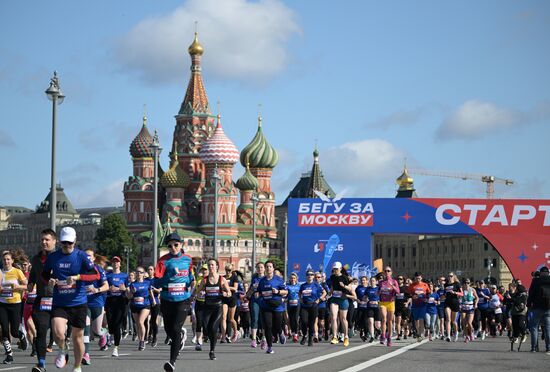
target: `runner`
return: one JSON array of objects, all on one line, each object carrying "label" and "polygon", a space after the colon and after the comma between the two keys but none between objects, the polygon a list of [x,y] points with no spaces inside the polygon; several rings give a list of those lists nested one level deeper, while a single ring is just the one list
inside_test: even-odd
[{"label": "runner", "polygon": [[379,283],[380,291],[380,307],[382,320],[380,342],[383,345],[387,339],[387,346],[391,348],[392,344],[391,338],[393,330],[393,318],[395,310],[395,301],[396,295],[400,293],[400,290],[398,282],[392,278],[392,269],[388,265],[384,270],[385,278]]},{"label": "runner", "polygon": [[446,338],[447,342],[451,342],[451,324],[454,328],[455,332],[454,341],[456,342],[458,339],[458,332],[457,314],[460,309],[459,298],[463,295],[461,287],[455,274],[451,272],[448,276],[446,283],[445,290],[445,324],[447,337]]},{"label": "runner", "polygon": [[160,295],[161,289],[156,288],[155,284],[154,275],[154,266],[149,266],[147,270],[148,274],[147,280],[150,281],[150,285],[153,292],[153,296],[154,300],[151,304],[150,317],[148,331],[149,334],[147,340],[148,338],[149,343],[153,348],[157,346],[158,322],[160,311]]},{"label": "runner", "polygon": [[243,291],[240,296],[239,317],[240,320],[239,329],[242,329],[243,338],[246,339],[250,336],[250,301],[246,294],[249,289],[249,284],[244,282],[243,287]]},{"label": "runner", "polygon": [[267,261],[265,264],[266,275],[259,281],[257,290],[259,294],[262,322],[268,347],[266,353],[270,354],[274,353],[272,346],[274,336],[279,335],[279,341],[282,345],[286,342],[286,338],[281,331],[284,308],[282,297],[288,294],[285,282],[280,276],[274,275],[274,265],[272,261]]},{"label": "runner", "polygon": [[[202,347],[204,328],[203,321],[205,298],[205,293],[204,289],[200,290],[196,287],[195,290],[195,296],[193,304],[194,308],[195,320],[195,337],[194,335],[195,349],[197,351],[201,351]],[[197,281],[199,283],[204,280],[208,274],[208,268],[207,263],[201,266],[198,274]],[[217,333],[216,336],[217,339]]]},{"label": "runner", "polygon": [[145,338],[146,332],[145,327],[145,323],[150,312],[151,303],[155,301],[154,298],[151,286],[151,281],[145,280],[145,269],[140,266],[136,269],[137,277],[136,281],[130,284],[127,290],[127,295],[131,302],[130,307],[137,330],[138,342],[138,350],[142,352],[145,348]]},{"label": "runner", "polygon": [[[257,289],[260,280],[265,274],[265,265],[259,261],[256,265],[256,273],[252,276],[251,283],[248,291],[246,295],[250,300],[250,305],[251,313],[250,311],[251,323],[251,336],[252,340],[250,345],[253,349],[257,347],[257,332],[260,327],[260,323],[261,319],[260,314],[259,295]],[[262,339],[262,348],[264,351],[267,344]]]},{"label": "runner", "polygon": [[436,288],[436,291],[439,297],[437,308],[438,322],[439,328],[438,332],[440,333],[438,335],[441,341],[445,339],[445,295],[446,291],[445,290],[445,286],[446,280],[444,276],[441,276],[438,280],[438,284]]},{"label": "runner", "polygon": [[40,241],[41,251],[32,258],[31,263],[31,271],[29,277],[28,289],[31,293],[36,286],[36,296],[33,306],[32,318],[36,328],[36,336],[35,340],[37,357],[37,365],[32,368],[32,372],[45,372],[46,357],[47,349],[47,334],[50,327],[51,319],[51,292],[47,292],[47,287],[41,278],[44,264],[48,255],[54,252],[57,240],[55,232],[50,229],[46,229],[41,232]]},{"label": "runner", "polygon": [[412,299],[411,312],[417,334],[417,342],[422,342],[424,331],[424,324],[427,308],[427,301],[431,292],[430,288],[426,283],[422,282],[422,274],[416,271],[414,275],[415,281],[406,289]]},{"label": "runner", "polygon": [[313,280],[316,274],[309,269],[306,273],[306,282],[300,285],[298,292],[301,306],[300,309],[300,318],[302,334],[302,339],[300,342],[301,345],[305,345],[306,335],[308,335],[308,346],[312,346],[314,336],[316,331],[315,326],[317,322],[318,312],[318,306],[320,302],[325,299],[327,293],[321,286],[319,283]]},{"label": "runner", "polygon": [[298,278],[296,273],[291,273],[289,283],[287,283],[288,295],[286,304],[290,328],[292,336],[293,342],[298,342],[298,329],[299,307],[299,295],[300,285],[298,282]]},{"label": "runner", "polygon": [[440,297],[439,293],[434,290],[433,282],[429,281],[428,284],[430,292],[427,303],[426,307],[425,326],[428,333],[428,337],[429,341],[433,341],[433,337],[435,336],[435,328],[437,323],[438,315],[438,306],[440,301]]},{"label": "runner", "polygon": [[330,322],[330,312],[328,311],[327,304],[328,302],[327,297],[330,290],[325,282],[324,274],[320,272],[315,272],[315,281],[322,287],[325,292],[325,296],[321,298],[318,307],[318,320],[315,326],[314,344],[317,341],[323,337],[325,341],[328,341],[328,334]]},{"label": "runner", "polygon": [[490,328],[490,333],[492,337],[496,337],[502,320],[502,298],[497,291],[497,285],[490,285],[491,294],[491,298],[489,302],[490,316],[489,314]]},{"label": "runner", "polygon": [[375,336],[375,322],[378,328],[380,328],[380,294],[377,281],[375,277],[368,279],[365,275],[361,279],[361,285],[356,288],[356,293],[359,303],[360,320],[362,327],[362,332],[361,337],[363,341],[368,341],[370,343],[374,342]]},{"label": "runner", "polygon": [[[237,305],[237,299],[236,295],[238,288],[240,282],[238,272],[233,270],[233,265],[229,263],[225,265],[225,270],[226,274],[225,277],[228,281],[231,289],[232,295],[227,297],[225,295],[222,299],[223,307],[223,311],[221,323],[221,339],[220,343],[229,342],[236,342],[238,337],[237,327],[237,323],[235,320],[235,316]],[[232,337],[230,338],[227,329],[228,320],[232,329]]]},{"label": "runner", "polygon": [[477,305],[478,300],[477,293],[470,285],[470,279],[464,278],[462,282],[462,287],[463,295],[461,298],[461,314],[462,326],[464,337],[464,342],[473,341],[473,322],[474,312]]},{"label": "runner", "polygon": [[[31,344],[31,352],[30,356],[32,357],[36,356],[35,340],[36,334],[36,329],[32,317],[32,308],[36,294],[36,289],[34,288],[30,291],[24,290],[22,298],[23,307],[22,309],[23,319],[22,330],[25,337],[24,343]],[[28,282],[30,275],[31,266],[28,257],[24,254],[22,254],[13,265],[20,269],[23,273]],[[24,345],[19,340],[18,345],[20,350]]]},{"label": "runner", "polygon": [[192,261],[190,256],[184,253],[181,244],[182,240],[177,233],[171,233],[165,238],[165,242],[170,252],[161,257],[157,263],[155,270],[155,277],[157,280],[157,285],[162,289],[161,296],[161,311],[163,315],[164,325],[167,335],[172,341],[170,349],[170,359],[164,365],[164,371],[175,371],[175,364],[180,351],[184,346],[187,335],[186,330],[183,326],[191,305],[190,298],[195,284],[191,269]]},{"label": "runner", "polygon": [[104,347],[107,343],[106,330],[102,328],[104,313],[105,295],[109,288],[107,280],[106,274],[103,268],[106,259],[102,256],[95,256],[94,249],[88,248],[85,252],[94,264],[95,268],[99,273],[100,277],[98,280],[91,282],[86,282],[87,300],[88,307],[87,316],[87,325],[84,332],[84,339],[85,349],[82,361],[83,365],[90,365],[91,363],[89,352],[89,347],[90,335],[94,334],[100,337],[99,342],[100,349]]},{"label": "runner", "polygon": [[126,315],[126,302],[124,294],[128,285],[128,275],[120,270],[121,264],[121,259],[117,255],[111,258],[111,262],[113,269],[111,273],[107,274],[107,280],[109,285],[109,289],[106,300],[106,306],[107,322],[110,334],[113,335],[114,347],[112,353],[113,357],[119,357],[118,348],[120,344],[123,319]]},{"label": "runner", "polygon": [[397,336],[396,340],[399,341],[402,336],[407,339],[409,329],[408,324],[410,316],[410,312],[408,306],[410,301],[410,297],[406,293],[405,278],[400,274],[397,279],[400,290],[400,292],[395,295],[395,325]]},{"label": "runner", "polygon": [[13,352],[11,346],[11,342],[10,335],[20,339],[21,347],[23,350],[27,350],[27,342],[24,334],[20,331],[22,302],[21,298],[23,293],[27,288],[27,279],[20,269],[13,267],[13,254],[9,251],[5,251],[2,255],[3,266],[2,271],[0,298],[0,326],[2,330],[2,340],[6,355],[3,364],[9,364],[13,363]]},{"label": "runner", "polygon": [[65,340],[67,325],[72,325],[72,342],[74,350],[74,372],[80,372],[82,358],[84,353],[83,334],[86,325],[87,305],[87,297],[84,282],[98,280],[100,275],[86,254],[80,250],[75,248],[76,238],[76,231],[71,227],[63,227],[60,233],[61,250],[52,253],[47,257],[41,277],[48,282],[48,286],[53,289],[52,314],[52,329],[55,341],[60,349],[55,361],[56,367],[63,368],[69,360]]},{"label": "runner", "polygon": [[476,310],[476,314],[479,314],[479,322],[477,336],[484,340],[486,336],[488,327],[489,307],[489,301],[491,297],[489,288],[488,288],[483,280],[480,280],[477,289],[476,287],[476,292],[478,296],[478,306]]},{"label": "runner", "polygon": [[333,337],[330,344],[338,344],[338,319],[339,321],[344,334],[344,338],[343,343],[346,348],[349,344],[347,314],[349,306],[348,297],[356,298],[352,290],[350,278],[340,262],[336,261],[333,265],[333,273],[330,278],[331,295],[330,304],[330,310],[332,318],[332,331]]},{"label": "runner", "polygon": [[528,300],[527,304],[532,314],[532,317],[529,323],[529,326],[531,338],[531,352],[537,351],[538,347],[538,342],[539,324],[543,325],[546,332],[545,339],[546,353],[550,353],[550,286],[550,276],[548,267],[545,266],[540,269],[540,274],[538,278],[534,278],[529,289]]},{"label": "runner", "polygon": [[513,349],[513,344],[519,341],[518,352],[522,343],[526,341],[527,337],[526,332],[526,323],[527,305],[528,294],[525,287],[523,285],[519,285],[514,281],[510,284],[512,308],[510,309],[512,321],[512,335],[511,339],[512,347]]},{"label": "runner", "polygon": [[198,284],[197,293],[204,293],[204,301],[202,319],[202,328],[206,333],[210,342],[209,358],[216,361],[215,348],[217,340],[217,335],[222,315],[222,298],[232,296],[231,289],[227,280],[218,273],[218,261],[212,258],[208,260],[208,275]]}]

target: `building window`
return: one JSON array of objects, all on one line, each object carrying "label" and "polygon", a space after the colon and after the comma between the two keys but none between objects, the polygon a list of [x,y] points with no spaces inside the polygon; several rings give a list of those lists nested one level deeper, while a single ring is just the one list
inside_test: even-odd
[{"label": "building window", "polygon": [[248,241],[245,241],[244,244],[245,247],[248,247]]},{"label": "building window", "polygon": [[195,246],[200,246],[200,240],[195,240]]},{"label": "building window", "polygon": [[412,246],[412,256],[415,257],[416,257],[416,246],[414,246],[416,245]]},{"label": "building window", "polygon": [[405,248],[403,245],[401,248],[401,256],[404,257],[405,257]]},{"label": "building window", "polygon": [[394,257],[396,257],[397,259],[398,255],[398,249],[396,246],[394,249]]},{"label": "building window", "polygon": [[486,242],[484,242],[484,251],[488,251],[488,243]]},{"label": "building window", "polygon": [[390,258],[391,258],[391,248],[387,248],[387,257]]}]

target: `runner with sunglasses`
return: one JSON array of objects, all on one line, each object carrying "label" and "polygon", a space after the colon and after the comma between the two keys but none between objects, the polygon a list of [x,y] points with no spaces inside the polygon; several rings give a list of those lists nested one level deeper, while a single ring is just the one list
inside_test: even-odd
[{"label": "runner with sunglasses", "polygon": [[392,278],[392,269],[388,265],[384,270],[384,279],[379,283],[380,291],[380,306],[382,322],[381,327],[380,343],[385,344],[387,339],[387,346],[391,348],[392,344],[391,338],[393,330],[393,320],[395,309],[395,299],[397,294],[401,293],[398,282]]},{"label": "runner with sunglasses", "polygon": [[473,341],[473,321],[475,309],[477,306],[478,299],[476,291],[470,286],[470,279],[464,277],[462,284],[463,295],[461,298],[461,318],[462,328],[464,336],[464,342]]},{"label": "runner with sunglasses", "polygon": [[164,325],[167,335],[172,341],[170,349],[170,359],[164,365],[164,370],[170,372],[175,371],[175,364],[181,349],[183,349],[186,338],[186,330],[183,326],[191,305],[190,298],[195,284],[193,276],[191,272],[192,261],[191,257],[183,252],[181,243],[183,239],[176,233],[171,233],[165,238],[165,242],[170,252],[161,257],[157,263],[155,270],[155,276],[158,287],[162,289],[161,296],[161,311],[163,315]]},{"label": "runner with sunglasses", "polygon": [[408,323],[409,325],[410,312],[408,306],[410,302],[410,296],[407,295],[406,291],[405,278],[400,275],[397,279],[400,290],[400,292],[395,295],[395,325],[397,336],[396,340],[399,341],[402,336],[407,339],[409,328]]},{"label": "runner with sunglasses", "polygon": [[455,331],[454,336],[455,343],[458,339],[458,330],[457,315],[460,309],[459,299],[463,294],[462,289],[455,274],[451,272],[448,276],[445,288],[445,323],[447,336],[446,338],[447,342],[451,342],[451,325],[453,326]]},{"label": "runner with sunglasses", "polygon": [[[121,271],[121,258],[115,255],[111,260],[113,271],[107,274],[107,280],[109,285],[109,289],[107,296],[105,310],[106,308],[107,321],[109,332],[113,336],[114,346],[112,353],[112,357],[118,357],[118,348],[120,344],[122,330],[123,320],[126,315],[126,300],[124,294],[129,283],[128,274]],[[105,346],[102,350],[106,350]]]},{"label": "runner with sunglasses", "polygon": [[330,304],[330,311],[332,319],[331,324],[333,339],[332,337],[331,344],[338,344],[338,324],[343,332],[343,344],[345,348],[349,345],[348,328],[347,314],[349,307],[349,303],[348,298],[355,298],[355,294],[353,291],[350,278],[340,262],[336,261],[333,265],[333,272],[330,277],[331,297],[329,302]]},{"label": "runner with sunglasses", "polygon": [[146,332],[145,327],[145,323],[150,312],[151,303],[155,302],[151,285],[151,281],[145,280],[145,270],[141,266],[136,269],[137,277],[136,281],[130,284],[127,290],[127,297],[131,300],[130,309],[137,329],[138,343],[138,350],[142,352],[145,348],[145,336]]},{"label": "runner with sunglasses", "polygon": [[300,342],[301,345],[305,345],[306,339],[306,334],[308,337],[308,346],[312,346],[314,335],[316,335],[316,330],[315,326],[317,322],[318,314],[318,307],[321,300],[325,299],[326,295],[326,292],[320,284],[314,280],[315,274],[312,270],[306,271],[306,282],[300,285],[299,289],[300,309],[300,318],[302,334],[302,339]]}]

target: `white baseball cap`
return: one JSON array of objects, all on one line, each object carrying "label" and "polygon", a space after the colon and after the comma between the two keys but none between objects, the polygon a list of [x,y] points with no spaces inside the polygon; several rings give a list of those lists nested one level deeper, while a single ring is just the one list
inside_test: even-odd
[{"label": "white baseball cap", "polygon": [[337,261],[335,263],[334,261],[332,268],[335,269],[333,268],[341,269],[342,267],[342,263],[338,261]]},{"label": "white baseball cap", "polygon": [[62,242],[69,242],[74,243],[76,240],[76,232],[74,228],[70,227],[64,227],[63,229],[62,227],[60,234],[60,239],[58,239]]}]

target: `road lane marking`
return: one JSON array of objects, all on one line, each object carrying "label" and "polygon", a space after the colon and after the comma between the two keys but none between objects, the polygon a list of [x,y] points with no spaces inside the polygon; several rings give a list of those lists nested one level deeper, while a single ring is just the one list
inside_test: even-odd
[{"label": "road lane marking", "polygon": [[[106,355],[102,356],[94,357],[94,359],[103,358],[111,358],[116,359],[116,357],[114,357],[111,355]],[[129,356],[132,354],[126,354],[123,353],[119,354],[119,356]]]},{"label": "road lane marking", "polygon": [[269,371],[267,372],[285,372],[297,369],[308,365],[313,364],[335,357],[359,350],[376,345],[375,343],[371,343],[349,348],[347,348],[341,351],[325,355],[318,357],[305,361],[294,364]]},{"label": "road lane marking", "polygon": [[1,369],[0,370],[1,371],[7,371],[11,370],[24,369],[28,367],[22,366],[15,366],[17,367],[12,367]]},{"label": "road lane marking", "polygon": [[339,372],[357,372],[363,370],[379,363],[383,361],[404,353],[425,343],[429,340],[423,340],[423,341],[407,345],[399,349],[389,353],[357,365],[341,371]]}]

